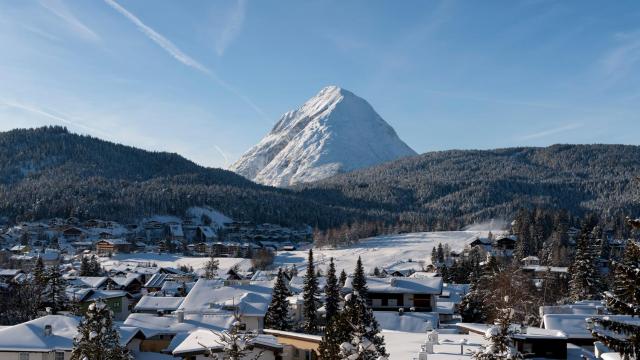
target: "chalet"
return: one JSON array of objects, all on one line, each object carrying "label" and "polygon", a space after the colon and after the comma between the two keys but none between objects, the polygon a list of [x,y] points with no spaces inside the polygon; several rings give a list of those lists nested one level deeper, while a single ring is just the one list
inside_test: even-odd
[{"label": "chalet", "polygon": [[118,321],[122,321],[126,319],[130,312],[132,300],[132,296],[125,291],[119,290],[84,289],[68,289],[66,291],[68,297],[74,302],[78,304],[82,313],[86,313],[88,306],[98,300],[100,300],[104,302],[114,314],[114,320]]},{"label": "chalet", "polygon": [[497,256],[503,256],[508,257],[512,256],[514,250],[516,245],[517,240],[515,236],[500,236],[495,238],[492,245],[492,252]]},{"label": "chalet", "polygon": [[93,243],[90,241],[76,241],[69,244],[76,254],[78,254],[82,253],[87,250],[91,250],[93,247]]},{"label": "chalet", "polygon": [[85,231],[77,227],[73,226],[68,226],[64,228],[61,231],[62,236],[69,241],[73,241],[79,239],[85,232]]},{"label": "chalet", "polygon": [[[203,329],[198,329],[188,334],[186,338],[173,349],[172,355],[186,360],[205,360],[212,357],[217,358],[223,356],[224,344],[220,344],[220,334],[214,331]],[[248,341],[250,350],[243,357],[249,359],[274,360],[281,359],[280,353],[282,352],[283,347],[273,335],[263,334],[255,337]]]},{"label": "chalet", "polygon": [[9,249],[10,252],[17,255],[28,253],[30,251],[30,247],[27,245],[15,245]]},{"label": "chalet", "polygon": [[126,291],[130,294],[135,294],[139,293],[143,285],[142,280],[142,276],[139,274],[132,273],[128,273],[123,276],[113,276],[109,279],[112,281],[111,289],[117,289]]},{"label": "chalet", "polygon": [[312,335],[300,333],[276,330],[266,329],[262,332],[274,336],[283,347],[281,360],[314,360],[319,358],[319,347],[322,337],[317,335]]},{"label": "chalet", "polygon": [[[514,333],[511,337],[516,348],[520,352],[532,358],[557,359],[567,359],[567,346],[570,341],[567,335],[562,331],[553,330],[529,327],[514,324],[510,326]],[[459,323],[455,325],[464,333],[473,333],[485,336],[490,326],[486,324],[466,323]]]},{"label": "chalet", "polygon": [[205,314],[225,312],[232,313],[235,311],[239,311],[241,320],[249,330],[262,330],[264,322],[264,317],[271,300],[272,286],[272,282],[254,281],[244,284],[229,284],[225,287],[223,280],[208,280],[200,278],[185,298],[179,309],[183,311],[187,314]]},{"label": "chalet", "polygon": [[98,241],[95,245],[96,249],[96,253],[101,256],[110,255],[118,253],[126,253],[130,252],[131,248],[131,244],[123,239],[105,239]]},{"label": "chalet", "polygon": [[[59,315],[48,315],[20,324],[0,328],[0,359],[46,359],[65,360],[70,358],[79,323],[78,317]],[[117,327],[120,337],[120,344],[131,350],[138,350],[135,339],[143,338],[142,333],[137,329],[126,327]]]},{"label": "chalet", "polygon": [[192,250],[194,253],[201,254],[209,254],[210,249],[212,245],[205,242],[199,242],[197,243],[188,245],[188,248]]},{"label": "chalet", "polygon": [[540,259],[536,256],[527,256],[520,261],[522,261],[524,266],[536,266],[540,265]]},{"label": "chalet", "polygon": [[[368,301],[374,310],[384,311],[410,310],[422,312],[431,312],[435,310],[437,298],[442,292],[443,284],[442,278],[438,277],[432,278],[401,278],[395,277],[385,278],[367,277],[368,295]],[[352,283],[353,277],[349,277],[344,288],[349,293],[352,289]]]}]

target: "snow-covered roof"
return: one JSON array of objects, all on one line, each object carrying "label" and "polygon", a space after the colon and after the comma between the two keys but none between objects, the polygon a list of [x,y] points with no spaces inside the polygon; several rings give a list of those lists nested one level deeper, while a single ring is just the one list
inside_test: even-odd
[{"label": "snow-covered roof", "polygon": [[145,336],[149,337],[161,334],[167,334],[171,335],[183,332],[187,332],[195,330],[199,328],[210,329],[219,331],[228,329],[234,321],[232,313],[212,314],[205,315],[197,314],[184,314],[184,322],[179,322],[178,318],[173,315],[158,316],[154,314],[140,313],[131,313],[124,322],[125,325],[140,328]]},{"label": "snow-covered roof", "polygon": [[0,277],[13,277],[22,272],[22,270],[18,269],[0,269]]},{"label": "snow-covered roof", "polygon": [[568,271],[568,267],[556,267],[540,265],[529,265],[527,266],[522,266],[523,271],[524,270],[528,270],[536,272],[547,272],[547,271],[559,273],[567,273]]},{"label": "snow-covered roof", "polygon": [[[175,356],[180,356],[181,354],[185,354],[204,351],[206,349],[210,349],[214,351],[218,350],[218,351],[222,350],[224,345],[220,344],[220,337],[217,332],[210,331],[210,330],[199,329],[192,332],[173,350],[172,354]],[[282,349],[282,345],[278,343],[276,338],[271,335],[259,335],[252,339],[249,343],[257,347],[267,347],[271,348]]]},{"label": "snow-covered roof", "polygon": [[213,280],[199,279],[186,297],[179,309],[189,313],[214,313],[230,309],[237,307],[241,315],[256,316],[264,316],[271,300],[271,296],[273,285],[273,281],[253,281],[247,284],[236,284],[227,286],[223,286],[224,282],[220,280]]},{"label": "snow-covered roof", "polygon": [[[79,318],[73,316],[63,315],[47,315],[42,317],[20,324],[0,328],[0,351],[10,351],[15,352],[19,351],[32,352],[71,351],[73,347],[73,340],[77,333],[77,329],[79,324]],[[121,345],[127,345],[140,329],[134,327],[120,326],[117,329],[120,335],[120,341]],[[51,335],[45,335],[45,326],[51,325]]]},{"label": "snow-covered roof", "polygon": [[131,273],[127,273],[126,275],[122,276],[115,276],[111,277],[111,281],[112,280],[118,285],[124,287],[129,286],[132,282],[136,280],[140,280],[141,276],[141,274]]},{"label": "snow-covered roof", "polygon": [[169,276],[169,274],[156,273],[152,275],[152,276],[144,285],[144,287],[150,287],[154,288],[161,287],[165,282]]},{"label": "snow-covered roof", "polygon": [[77,287],[98,288],[104,285],[108,279],[108,277],[97,277],[81,276],[79,277],[75,277],[67,279],[69,285]]},{"label": "snow-covered roof", "polygon": [[539,261],[540,259],[536,256],[528,256],[524,258],[520,261]]},{"label": "snow-covered roof", "polygon": [[134,309],[136,311],[174,311],[178,309],[185,297],[165,297],[143,296],[136,305]]},{"label": "snow-covered roof", "polygon": [[[77,333],[77,329],[79,322],[78,318],[69,316],[57,315],[47,315],[34,320],[0,329],[0,351],[13,351],[46,352],[57,350],[70,351],[73,347],[73,339]],[[44,329],[46,325],[51,325],[51,335],[45,335]]]},{"label": "snow-covered roof", "polygon": [[627,321],[640,324],[640,319],[637,317],[633,317],[629,315],[595,315],[567,314],[549,314],[543,316],[544,326],[546,329],[559,330],[564,332],[571,338],[592,338],[591,332],[587,329],[587,318],[601,318],[606,317],[613,320],[623,321],[627,322]]},{"label": "snow-covered roof", "polygon": [[178,292],[179,288],[186,286],[185,292],[187,293],[192,289],[195,284],[195,282],[183,282],[170,280],[164,282],[160,290],[162,292],[166,292],[164,293],[170,294]]},{"label": "snow-covered roof", "polygon": [[[370,293],[423,294],[441,294],[442,290],[443,282],[441,277],[429,278],[409,278],[387,277],[385,278],[369,277],[367,279],[367,286]],[[348,277],[344,288],[351,290],[353,277]]]}]

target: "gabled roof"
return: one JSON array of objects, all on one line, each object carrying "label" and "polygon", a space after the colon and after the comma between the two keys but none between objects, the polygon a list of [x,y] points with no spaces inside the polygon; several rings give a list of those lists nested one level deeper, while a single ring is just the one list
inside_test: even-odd
[{"label": "gabled roof", "polygon": [[178,309],[185,297],[165,297],[143,296],[138,302],[133,310],[140,311],[174,311]]},{"label": "gabled roof", "polygon": [[140,328],[146,337],[150,337],[160,334],[174,335],[180,333],[192,331],[199,328],[210,329],[219,331],[228,329],[233,322],[233,314],[229,313],[201,315],[199,314],[184,314],[184,322],[179,322],[178,318],[173,315],[158,316],[154,314],[140,313],[131,313],[124,322],[125,325]]},{"label": "gabled roof", "polygon": [[[18,351],[41,352],[56,350],[63,350],[70,351],[73,347],[73,338],[77,333],[77,329],[79,322],[78,318],[69,316],[57,315],[48,315],[34,320],[0,329],[0,351]],[[51,335],[45,336],[44,327],[50,324],[52,331]]]},{"label": "gabled roof", "polygon": [[225,286],[223,281],[219,280],[213,280],[199,279],[195,285],[188,294],[180,307],[186,313],[197,313],[201,314],[212,313],[217,313],[223,311],[228,311],[233,307],[237,307],[241,315],[252,316],[264,316],[271,300],[271,296],[273,285],[273,281],[253,281],[248,284],[241,284]]},{"label": "gabled roof", "polygon": [[[220,344],[220,336],[209,330],[199,329],[190,333],[180,344],[176,346],[172,353],[175,356],[179,356],[182,354],[197,353],[201,353],[205,351],[205,347],[215,352],[223,350],[224,345]],[[279,350],[283,348],[283,347],[274,336],[262,334],[264,335],[258,335],[253,339],[248,342],[258,348],[265,348]]]},{"label": "gabled roof", "polygon": [[[369,277],[367,279],[367,286],[370,293],[384,293],[407,294],[441,294],[443,285],[442,277],[426,278],[409,278],[389,277],[385,278]],[[348,277],[345,286],[346,290],[351,290],[353,277]]]},{"label": "gabled roof", "polygon": [[96,289],[101,287],[105,285],[109,278],[107,277],[100,277],[78,276],[80,277],[75,277],[67,279],[68,284],[73,286],[80,287],[92,288]]},{"label": "gabled roof", "polygon": [[[73,340],[77,333],[77,329],[79,324],[79,318],[73,316],[61,315],[47,315],[42,317],[20,324],[0,328],[0,351],[6,351],[19,352],[19,351],[30,352],[72,351],[73,347]],[[130,327],[118,327],[121,345],[125,345],[140,331],[136,328]],[[44,327],[48,325],[51,325],[51,335],[45,335]]]},{"label": "gabled roof", "polygon": [[169,276],[169,274],[167,274],[155,273],[144,285],[144,287],[150,287],[155,288],[162,287],[162,286]]},{"label": "gabled roof", "polygon": [[141,276],[140,274],[132,273],[127,273],[126,275],[122,276],[115,276],[111,277],[111,280],[115,282],[118,285],[122,287],[126,287],[130,285],[135,281],[140,281]]}]

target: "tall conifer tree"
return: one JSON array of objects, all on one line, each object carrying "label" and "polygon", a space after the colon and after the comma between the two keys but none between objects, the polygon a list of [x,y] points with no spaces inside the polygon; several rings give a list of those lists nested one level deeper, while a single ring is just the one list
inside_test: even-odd
[{"label": "tall conifer tree", "polygon": [[305,333],[314,334],[318,332],[318,320],[317,316],[318,298],[319,293],[318,288],[318,282],[313,261],[313,250],[310,248],[308,255],[308,262],[304,279],[303,296],[303,313],[304,319],[302,328]]}]

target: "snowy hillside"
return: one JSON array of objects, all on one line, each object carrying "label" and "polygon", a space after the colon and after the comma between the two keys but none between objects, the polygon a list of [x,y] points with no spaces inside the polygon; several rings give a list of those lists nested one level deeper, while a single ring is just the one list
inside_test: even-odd
[{"label": "snowy hillside", "polygon": [[[380,236],[361,240],[360,243],[343,249],[314,249],[315,261],[323,270],[329,265],[329,259],[333,257],[338,271],[343,269],[348,273],[352,272],[358,257],[360,256],[366,271],[371,272],[374,267],[385,268],[392,268],[397,270],[408,269],[421,270],[422,264],[429,265],[430,261],[431,250],[440,243],[449,245],[452,251],[461,251],[467,243],[478,237],[484,237],[488,236],[488,231],[452,231],[450,232],[430,232]],[[307,250],[277,252],[276,263],[283,265],[297,265],[301,271],[304,267],[307,255]],[[499,234],[495,230],[493,234]]]},{"label": "snowy hillside", "polygon": [[335,86],[330,86],[323,89],[298,109],[284,114],[271,131],[255,146],[244,154],[230,169],[247,178],[263,184],[284,187],[297,183],[316,181],[336,174],[370,166],[417,154],[399,138],[392,127],[379,116],[368,102],[348,91]]}]

